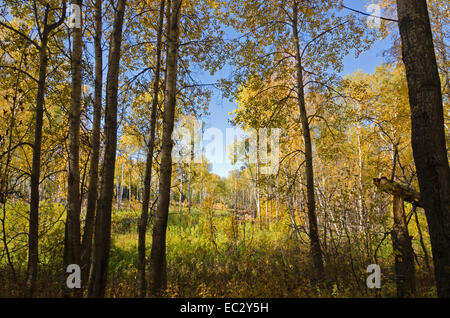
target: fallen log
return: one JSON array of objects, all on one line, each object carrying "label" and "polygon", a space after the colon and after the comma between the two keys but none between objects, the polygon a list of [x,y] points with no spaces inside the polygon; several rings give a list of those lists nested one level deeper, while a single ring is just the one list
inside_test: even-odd
[{"label": "fallen log", "polygon": [[380,178],[374,178],[373,181],[374,185],[381,191],[385,192],[394,196],[400,197],[404,200],[418,207],[422,207],[421,198],[420,193],[409,187],[388,179],[385,176]]}]

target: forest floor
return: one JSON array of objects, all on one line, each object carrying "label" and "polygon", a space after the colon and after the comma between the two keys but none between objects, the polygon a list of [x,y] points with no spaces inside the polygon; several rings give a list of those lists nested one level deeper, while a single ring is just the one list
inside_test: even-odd
[{"label": "forest floor", "polygon": [[[306,234],[296,237],[292,234],[289,218],[282,218],[277,222],[260,225],[252,220],[236,220],[230,211],[216,210],[212,213],[193,208],[190,214],[184,206],[180,219],[177,206],[170,210],[167,234],[167,288],[164,297],[395,297],[395,287],[392,252],[389,241],[381,246],[378,253],[380,265],[382,269],[382,288],[378,290],[366,288],[367,266],[372,262],[362,253],[358,254],[357,249],[352,245],[353,253],[349,256],[344,246],[339,254],[325,256],[327,281],[322,287],[313,284],[310,279],[312,270],[310,266],[308,254],[309,246]],[[137,223],[140,211],[136,209],[114,209],[112,221],[112,241],[108,277],[107,297],[136,297],[137,255]],[[61,297],[65,273],[60,270],[62,266],[63,226],[61,222],[46,234],[47,239],[40,242],[41,255],[38,297]],[[0,291],[0,297],[20,297],[22,283],[26,267],[26,249],[12,250],[16,279],[12,277],[11,270],[4,256],[0,263]],[[435,292],[431,272],[420,269],[417,276],[419,297],[435,297]],[[151,254],[151,229],[147,234],[147,255]],[[64,219],[59,213],[55,213],[60,220]]]},{"label": "forest floor", "polygon": [[[165,296],[170,297],[395,297],[395,285],[393,269],[390,255],[389,244],[384,245],[379,254],[384,269],[381,290],[376,291],[366,288],[367,262],[363,255],[348,256],[344,251],[333,260],[329,260],[327,268],[327,280],[324,286],[320,287],[311,283],[311,268],[308,255],[309,246],[307,234],[299,234],[303,237],[295,237],[290,228],[289,218],[260,226],[255,220],[235,222],[231,211],[216,211],[212,214],[194,208],[189,215],[184,209],[180,220],[177,209],[173,208],[169,216],[167,239],[167,259],[168,283]],[[123,228],[116,222],[113,248],[111,252],[110,285],[109,293],[111,297],[124,297],[135,296],[135,291],[137,248],[137,229]],[[417,277],[421,297],[434,296],[433,283],[429,273],[420,272]],[[147,242],[152,242],[150,233]],[[151,251],[149,246],[147,256]]]}]

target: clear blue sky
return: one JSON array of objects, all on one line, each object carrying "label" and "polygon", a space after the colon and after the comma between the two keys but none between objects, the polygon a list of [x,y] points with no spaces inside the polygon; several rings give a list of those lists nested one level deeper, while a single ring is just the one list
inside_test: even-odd
[{"label": "clear blue sky", "polygon": [[[365,72],[370,73],[374,72],[375,67],[383,63],[384,61],[382,54],[386,48],[389,40],[377,40],[369,51],[364,52],[356,59],[353,52],[344,58],[344,69],[341,75],[343,76],[354,72],[359,69]],[[238,106],[234,102],[229,101],[221,96],[220,92],[214,90],[209,109],[210,115],[204,119],[206,123],[205,128],[212,127],[218,128],[223,132],[224,138],[224,154],[226,153],[225,136],[226,128],[233,128],[228,121],[231,117],[229,114]],[[229,171],[235,169],[227,159],[225,163],[213,163],[212,168],[212,172],[222,177],[227,177]],[[345,5],[351,8],[366,12],[365,7],[372,2],[369,0],[346,0]],[[225,66],[225,68],[218,72],[213,77],[205,75],[199,80],[204,83],[210,83],[222,77],[227,77],[231,68]]]}]

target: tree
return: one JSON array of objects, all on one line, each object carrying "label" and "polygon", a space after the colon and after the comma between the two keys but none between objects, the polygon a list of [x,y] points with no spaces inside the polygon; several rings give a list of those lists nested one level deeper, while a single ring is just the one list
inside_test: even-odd
[{"label": "tree", "polygon": [[442,95],[426,1],[422,0],[415,1],[397,0],[397,8],[399,23],[399,28],[402,44],[402,55],[405,66],[408,85],[411,114],[411,140],[419,184],[430,233],[435,271],[436,284],[439,297],[450,297],[450,171],[447,154],[444,126]]},{"label": "tree", "polygon": [[104,155],[100,187],[100,193],[97,204],[93,256],[89,278],[88,297],[104,297],[106,288],[109,255],[111,238],[111,218],[114,183],[114,173],[116,157],[117,139],[117,113],[118,97],[119,69],[121,52],[122,32],[126,4],[126,0],[118,0],[117,6],[115,12],[113,28],[110,42],[110,46],[108,60],[108,67],[106,93],[105,122],[105,142]]},{"label": "tree", "polygon": [[[231,0],[231,10],[237,17],[229,20],[243,35],[236,40],[236,46],[241,57],[236,63],[240,69],[236,78],[239,85],[256,75],[261,76],[271,84],[255,94],[257,95],[283,89],[285,94],[278,101],[273,114],[277,114],[280,106],[289,105],[290,99],[296,99],[299,116],[299,122],[304,144],[307,203],[311,257],[316,273],[316,278],[320,279],[324,274],[322,255],[318,233],[315,196],[313,160],[313,141],[310,126],[316,114],[307,114],[316,105],[308,105],[305,101],[305,92],[318,86],[330,87],[334,80],[334,75],[328,74],[330,69],[340,70],[342,66],[342,57],[354,48],[357,52],[369,46],[372,41],[365,36],[373,32],[366,32],[366,26],[361,24],[352,16],[339,16],[336,12],[341,8],[340,1],[280,1],[264,2],[251,0],[243,2]],[[238,89],[233,91],[242,91],[243,87],[237,85]],[[291,96],[294,91],[297,96]]]},{"label": "tree", "polygon": [[165,90],[165,101],[163,119],[163,126],[162,145],[158,204],[152,238],[152,245],[150,263],[149,286],[151,295],[159,295],[166,284],[166,251],[165,247],[167,222],[170,198],[170,190],[172,170],[172,134],[174,125],[174,121],[176,100],[177,69],[179,40],[179,20],[180,22],[182,0],[173,0],[170,4],[170,11],[168,16],[167,41],[166,83]]},{"label": "tree", "polygon": [[[4,144],[7,151],[3,151],[0,156],[1,163],[4,169],[0,169],[0,202],[3,206],[3,214],[1,218],[2,240],[9,267],[10,267],[14,281],[17,281],[17,274],[12,259],[8,244],[8,237],[6,228],[7,210],[7,201],[8,197],[15,194],[14,186],[9,181],[14,175],[11,165],[13,160],[14,149],[18,147],[21,143],[16,143],[13,132],[19,118],[18,113],[20,113],[19,107],[22,102],[19,91],[23,91],[20,86],[22,72],[21,71],[21,67],[26,63],[25,58],[26,53],[29,43],[24,41],[24,45],[21,49],[19,66],[15,80],[13,101],[9,112],[10,118],[3,118],[2,121],[9,123],[6,129],[5,135],[7,135],[8,141],[2,133],[2,138],[0,138],[0,143],[2,151],[3,149]],[[6,115],[9,113],[4,110],[2,114]],[[5,86],[9,84],[8,82]]]},{"label": "tree", "polygon": [[72,2],[80,8],[80,25],[74,25],[73,32],[73,37],[71,67],[72,73],[71,100],[69,112],[68,159],[67,216],[66,220],[67,224],[67,234],[65,247],[67,255],[66,266],[70,264],[81,264],[80,216],[81,209],[80,194],[80,173],[79,162],[80,140],[80,123],[82,96],[82,50],[83,46],[82,33],[82,0],[76,0]]},{"label": "tree", "polygon": [[[37,89],[35,111],[35,121],[33,151],[30,190],[31,195],[30,200],[30,210],[28,240],[28,260],[26,289],[25,293],[29,298],[34,296],[38,266],[39,252],[38,245],[39,233],[39,190],[41,166],[41,156],[42,134],[45,94],[47,74],[48,56],[48,41],[63,22],[65,17],[66,5],[65,1],[62,1],[61,17],[56,18],[52,12],[53,10],[48,2],[44,7],[44,16],[42,21],[37,20],[40,13],[35,0],[32,4],[40,42],[38,43],[19,30],[12,27],[6,23],[0,21],[0,25],[23,38],[34,46],[39,52],[39,75],[37,85]],[[50,21],[53,17],[55,21]]]},{"label": "tree", "polygon": [[83,277],[82,282],[87,281],[89,276],[89,271],[92,249],[92,243],[95,221],[95,215],[96,203],[98,192],[98,172],[100,149],[100,130],[101,122],[102,100],[103,74],[103,65],[101,41],[102,37],[102,0],[95,0],[95,30],[94,41],[95,63],[95,72],[94,95],[93,106],[94,110],[92,132],[91,142],[92,146],[90,159],[89,176],[89,181],[85,222],[82,241],[82,271]]},{"label": "tree", "polygon": [[161,0],[160,3],[158,24],[157,31],[156,54],[156,62],[153,83],[151,114],[150,130],[144,178],[144,189],[141,215],[139,223],[138,244],[138,291],[140,297],[145,297],[146,293],[145,270],[145,250],[146,234],[148,217],[150,198],[153,158],[155,145],[156,129],[156,120],[158,108],[158,100],[160,88],[161,53],[162,49],[162,39],[164,22],[165,0]]},{"label": "tree", "polygon": [[314,176],[313,161],[312,144],[309,125],[309,120],[306,111],[304,93],[304,88],[303,71],[301,55],[300,42],[298,32],[298,12],[297,1],[293,0],[292,19],[292,27],[295,46],[296,78],[296,88],[300,119],[302,126],[305,149],[306,177],[307,200],[310,242],[311,246],[311,252],[317,279],[323,279],[324,269],[317,225],[317,219],[315,209],[315,199]]}]

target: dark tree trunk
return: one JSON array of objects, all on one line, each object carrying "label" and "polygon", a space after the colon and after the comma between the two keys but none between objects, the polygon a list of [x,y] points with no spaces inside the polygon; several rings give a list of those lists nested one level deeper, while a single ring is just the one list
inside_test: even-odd
[{"label": "dark tree trunk", "polygon": [[123,174],[124,168],[122,163],[121,168],[120,183],[118,184],[117,191],[117,209],[119,209],[121,208],[121,204],[123,196]]},{"label": "dark tree trunk", "polygon": [[91,142],[92,146],[91,153],[89,173],[89,181],[86,213],[82,243],[82,282],[87,280],[89,273],[89,268],[92,250],[92,240],[94,228],[96,203],[98,192],[98,169],[99,163],[100,141],[101,109],[102,111],[102,85],[103,81],[102,70],[103,67],[101,42],[102,36],[102,0],[95,0],[95,34],[94,39],[95,61],[95,80],[93,108],[94,110],[93,119],[92,138]]},{"label": "dark tree trunk", "polygon": [[176,101],[177,68],[179,40],[179,26],[181,6],[182,0],[172,0],[170,10],[167,43],[167,58],[166,75],[165,104],[163,118],[162,152],[161,157],[159,195],[159,199],[155,222],[153,229],[149,281],[150,292],[152,296],[160,295],[163,288],[166,282],[166,268],[165,251],[167,223],[168,213],[170,201],[170,192],[172,165],[172,135],[174,124],[174,120]]},{"label": "dark tree trunk", "polygon": [[437,66],[426,0],[397,0],[399,27],[402,43],[402,53],[406,71],[411,111],[412,143],[413,153],[423,205],[426,214],[430,235],[433,257],[438,297],[450,297],[450,215],[449,211],[450,199],[450,172],[447,155],[444,126],[442,97],[440,81]]},{"label": "dark tree trunk", "polygon": [[308,119],[305,104],[304,92],[303,73],[300,49],[300,44],[298,32],[298,13],[297,4],[294,0],[293,11],[293,31],[296,53],[296,63],[297,79],[296,83],[297,87],[298,103],[300,118],[302,126],[305,149],[306,180],[307,196],[308,220],[309,224],[310,248],[317,281],[320,280],[324,277],[324,269],[321,249],[318,231],[317,218],[315,209],[314,177],[312,147],[312,144]]},{"label": "dark tree trunk", "polygon": [[191,213],[192,199],[192,188],[191,190],[192,182],[192,164],[194,160],[194,148],[195,144],[194,135],[195,125],[193,125],[192,129],[191,140],[190,159],[188,171],[189,175],[188,176],[188,211],[189,215]]},{"label": "dark tree trunk", "polygon": [[97,204],[97,210],[95,226],[93,258],[89,278],[88,297],[104,297],[106,288],[108,266],[111,236],[111,218],[114,183],[114,174],[116,157],[117,139],[117,121],[118,87],[119,71],[123,25],[126,0],[118,0],[111,37],[108,61],[108,68],[106,94],[105,121],[105,146],[100,187],[100,194]]},{"label": "dark tree trunk", "polygon": [[144,190],[142,208],[138,231],[138,291],[140,297],[146,297],[145,266],[145,253],[146,235],[149,209],[151,186],[153,157],[155,142],[155,129],[158,106],[159,86],[160,78],[162,37],[164,22],[165,0],[161,0],[158,25],[156,52],[156,65],[153,83],[152,104],[151,115],[150,132],[144,181]]},{"label": "dark tree trunk", "polygon": [[180,174],[180,185],[179,196],[178,205],[179,221],[181,224],[182,216],[182,205],[183,187],[183,176],[182,165],[181,163],[179,168]]},{"label": "dark tree trunk", "polygon": [[278,223],[279,219],[279,177],[277,172],[276,179],[276,220]]},{"label": "dark tree trunk", "polygon": [[27,267],[26,294],[27,297],[33,297],[34,295],[37,274],[38,260],[39,208],[40,197],[39,193],[40,175],[41,152],[45,91],[47,72],[48,57],[47,52],[49,38],[52,31],[60,26],[64,20],[66,8],[66,2],[63,0],[60,20],[52,24],[48,24],[48,20],[50,8],[46,5],[43,25],[43,29],[40,34],[39,59],[39,75],[36,99],[35,118],[35,126],[30,187],[30,213],[29,222],[28,245],[28,263]]},{"label": "dark tree trunk", "polygon": [[39,56],[40,69],[39,73],[37,97],[36,96],[35,123],[35,128],[33,150],[30,192],[31,192],[30,203],[29,233],[28,246],[28,253],[27,286],[27,297],[34,297],[35,283],[37,274],[38,254],[39,204],[39,188],[40,174],[41,148],[43,121],[44,102],[46,74],[48,60],[47,51],[48,33],[44,30]]},{"label": "dark tree trunk", "polygon": [[398,298],[413,297],[416,291],[415,276],[414,253],[412,246],[411,239],[409,235],[408,229],[403,207],[403,198],[398,195],[394,195],[393,200],[393,210],[394,226],[391,235],[395,257],[395,270],[396,274],[397,296]]},{"label": "dark tree trunk", "polygon": [[[68,156],[68,185],[67,200],[68,200],[66,221],[67,223],[67,237],[65,249],[67,249],[67,264],[74,264],[81,265],[80,211],[81,209],[80,200],[80,181],[79,158],[80,122],[81,108],[82,64],[82,29],[80,24],[80,28],[72,28],[73,46],[71,60],[72,83],[71,88],[71,102],[69,112]],[[74,0],[73,3],[79,6],[81,11],[82,0]]]}]

